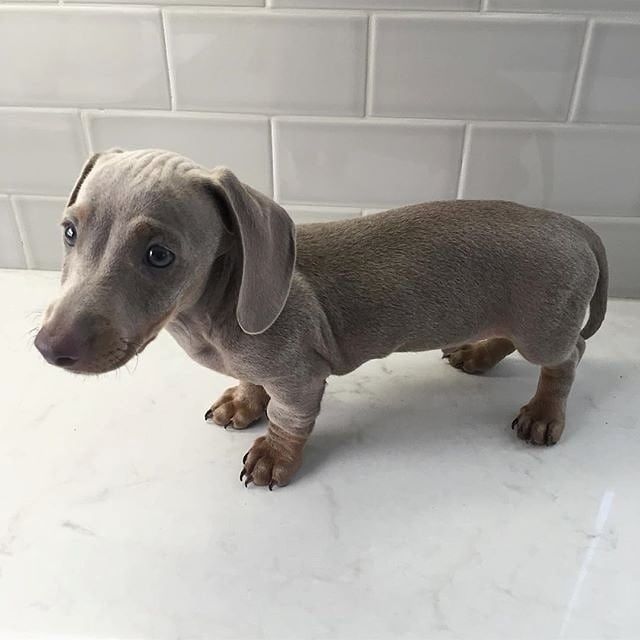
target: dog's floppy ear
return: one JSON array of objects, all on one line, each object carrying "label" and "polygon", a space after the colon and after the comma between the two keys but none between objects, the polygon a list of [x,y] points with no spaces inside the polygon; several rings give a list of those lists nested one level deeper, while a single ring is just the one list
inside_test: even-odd
[{"label": "dog's floppy ear", "polygon": [[94,167],[101,156],[111,153],[122,153],[121,149],[114,148],[104,152],[95,153],[88,159],[83,168],[78,179],[77,180],[69,197],[66,207],[69,207],[75,203],[80,189],[86,178]]},{"label": "dog's floppy ear", "polygon": [[211,180],[214,190],[225,208],[233,232],[239,234],[242,250],[242,273],[236,315],[239,325],[245,333],[253,335],[263,333],[275,322],[285,305],[289,291],[295,263],[295,225],[285,210],[269,198],[239,181],[232,172],[224,168],[213,169]]},{"label": "dog's floppy ear", "polygon": [[101,154],[99,153],[94,153],[85,164],[73,188],[66,205],[67,208],[73,205],[76,201],[80,189],[84,181],[95,165]]}]

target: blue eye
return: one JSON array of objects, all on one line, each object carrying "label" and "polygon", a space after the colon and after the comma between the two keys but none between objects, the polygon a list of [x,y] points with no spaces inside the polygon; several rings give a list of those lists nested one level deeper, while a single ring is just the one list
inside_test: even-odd
[{"label": "blue eye", "polygon": [[148,248],[146,256],[146,263],[155,268],[165,268],[172,264],[175,258],[175,254],[165,247],[158,245],[153,245]]},{"label": "blue eye", "polygon": [[77,232],[75,227],[72,222],[65,222],[63,227],[64,229],[64,240],[67,245],[71,247],[75,245],[77,237]]}]

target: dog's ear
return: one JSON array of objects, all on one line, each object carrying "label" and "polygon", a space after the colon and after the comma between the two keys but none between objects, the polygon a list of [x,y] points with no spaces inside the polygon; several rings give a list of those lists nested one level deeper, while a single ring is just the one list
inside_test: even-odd
[{"label": "dog's ear", "polygon": [[70,195],[66,206],[67,208],[73,205],[76,201],[80,189],[84,181],[95,165],[101,154],[99,153],[95,153],[88,159],[83,168],[78,179],[77,180]]},{"label": "dog's ear", "polygon": [[110,153],[122,153],[121,149],[114,148],[104,152],[95,153],[88,159],[83,168],[78,179],[77,180],[69,197],[66,207],[69,207],[75,203],[80,189],[86,178],[96,164],[99,158]]},{"label": "dog's ear", "polygon": [[239,236],[242,249],[242,269],[240,290],[236,313],[237,320],[243,332],[253,335],[263,333],[275,322],[284,307],[288,296],[295,263],[295,225],[285,210],[269,198],[240,182],[232,172],[224,168],[216,168],[210,176],[214,191],[225,209],[223,213],[231,230]]}]

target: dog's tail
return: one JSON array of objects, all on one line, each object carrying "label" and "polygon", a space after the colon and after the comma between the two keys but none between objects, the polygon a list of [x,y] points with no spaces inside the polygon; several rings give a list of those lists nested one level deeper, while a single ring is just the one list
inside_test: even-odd
[{"label": "dog's tail", "polygon": [[588,339],[598,331],[604,319],[607,307],[608,287],[608,265],[605,248],[599,236],[590,227],[586,227],[589,229],[587,240],[593,252],[597,262],[599,270],[599,274],[594,293],[590,302],[589,317],[580,334],[584,339]]}]

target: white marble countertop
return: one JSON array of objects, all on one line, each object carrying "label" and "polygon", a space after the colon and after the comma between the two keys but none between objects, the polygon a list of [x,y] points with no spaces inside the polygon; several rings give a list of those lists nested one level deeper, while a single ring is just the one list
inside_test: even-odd
[{"label": "white marble countertop", "polygon": [[30,331],[58,285],[56,274],[0,271],[1,318],[0,327],[0,634],[3,638],[232,639],[519,638],[640,638],[640,302],[613,301],[603,329],[589,341],[569,405],[568,426],[559,445],[550,449],[534,448],[517,440],[508,425],[518,409],[534,392],[538,371],[518,357],[510,357],[485,377],[464,375],[443,363],[437,353],[396,355],[367,365],[347,377],[330,379],[319,422],[307,448],[305,465],[293,485],[271,493],[259,487],[245,488],[238,480],[242,456],[265,424],[240,432],[227,431],[203,422],[203,412],[231,381],[190,361],[168,335],[163,335],[128,369],[94,378],[77,377],[47,366],[32,346]]}]

